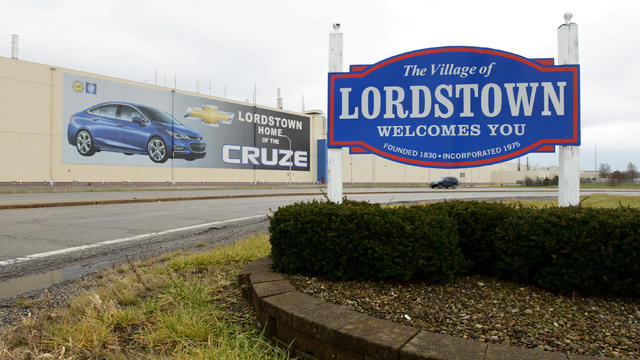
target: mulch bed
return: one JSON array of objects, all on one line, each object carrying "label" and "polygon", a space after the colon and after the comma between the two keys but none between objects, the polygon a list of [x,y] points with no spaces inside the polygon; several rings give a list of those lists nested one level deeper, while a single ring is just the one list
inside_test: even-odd
[{"label": "mulch bed", "polygon": [[372,316],[397,322],[432,332],[436,332],[484,342],[501,343],[530,348],[537,348],[549,351],[560,351],[578,354],[640,359],[640,299],[624,299],[612,297],[586,297],[575,294],[560,296],[536,287],[485,277],[473,276],[459,277],[445,284],[431,284],[423,282],[335,282],[313,277],[289,276],[291,283],[300,291]]}]

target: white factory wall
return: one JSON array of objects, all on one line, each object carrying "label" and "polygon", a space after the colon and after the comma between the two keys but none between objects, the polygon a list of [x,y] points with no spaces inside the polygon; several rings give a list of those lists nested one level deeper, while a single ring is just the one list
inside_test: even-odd
[{"label": "white factory wall", "polygon": [[[100,78],[151,88],[170,90],[162,87],[139,83],[14,59],[0,57],[0,183],[39,183],[46,181],[69,183],[76,181],[113,183],[125,181],[144,183],[163,183],[167,182],[186,183],[288,183],[314,183],[317,178],[317,140],[326,138],[326,120],[320,110],[309,111],[304,114],[290,112],[288,113],[310,116],[310,151],[309,155],[310,171],[262,170],[240,169],[201,168],[75,164],[63,163],[61,150],[66,139],[63,129],[62,118],[63,72]],[[455,176],[464,184],[496,184],[515,183],[522,180],[527,176],[534,178],[554,177],[558,169],[533,169],[529,171],[518,171],[513,162],[472,169],[439,169],[408,166],[368,154],[350,155],[347,149],[343,149],[343,179],[346,184],[427,183],[444,176]],[[248,105],[241,102],[175,90],[180,93]],[[259,108],[278,110],[260,106]]]}]

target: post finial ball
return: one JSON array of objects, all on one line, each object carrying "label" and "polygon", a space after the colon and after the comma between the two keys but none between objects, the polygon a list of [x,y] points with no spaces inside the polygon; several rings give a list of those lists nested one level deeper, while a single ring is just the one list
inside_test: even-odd
[{"label": "post finial ball", "polygon": [[334,23],[333,26],[334,31],[339,31],[340,29],[340,24],[338,23]]},{"label": "post finial ball", "polygon": [[569,11],[567,11],[564,15],[565,22],[568,23],[570,22],[573,16],[573,14]]}]

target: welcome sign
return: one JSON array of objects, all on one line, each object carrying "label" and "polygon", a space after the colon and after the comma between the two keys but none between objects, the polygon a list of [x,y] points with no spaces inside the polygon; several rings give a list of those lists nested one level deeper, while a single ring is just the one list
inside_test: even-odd
[{"label": "welcome sign", "polygon": [[391,160],[413,165],[446,168],[483,166],[509,160],[531,152],[552,152],[555,145],[580,145],[579,86],[579,65],[554,66],[553,59],[531,59],[499,50],[471,47],[444,47],[419,50],[391,57],[376,64],[351,66],[350,73],[329,73],[329,116],[328,147],[349,147],[352,153],[373,153]]}]

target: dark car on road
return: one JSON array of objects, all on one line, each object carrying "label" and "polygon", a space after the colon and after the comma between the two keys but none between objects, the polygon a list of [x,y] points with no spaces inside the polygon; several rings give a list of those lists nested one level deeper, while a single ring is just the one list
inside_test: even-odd
[{"label": "dark car on road", "polygon": [[455,188],[458,186],[458,182],[457,178],[453,177],[444,177],[432,182],[431,183],[431,188]]},{"label": "dark car on road", "polygon": [[81,156],[92,156],[95,152],[106,151],[123,153],[127,155],[139,154],[148,155],[153,162],[160,163],[166,162],[168,158],[180,158],[192,161],[206,156],[206,144],[202,135],[198,132],[180,123],[168,113],[159,109],[149,106],[124,102],[106,102],[91,107],[71,115],[68,127],[67,136],[69,144],[74,145]]}]

